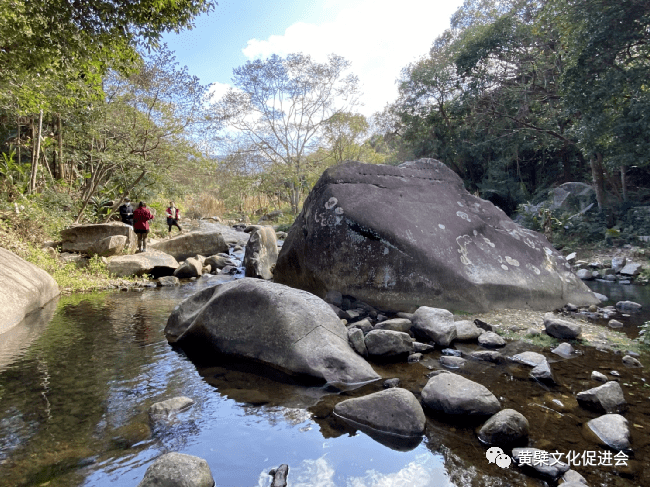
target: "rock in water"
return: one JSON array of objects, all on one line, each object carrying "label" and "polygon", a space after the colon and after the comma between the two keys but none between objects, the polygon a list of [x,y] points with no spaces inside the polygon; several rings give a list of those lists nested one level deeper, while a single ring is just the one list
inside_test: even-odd
[{"label": "rock in water", "polygon": [[578,306],[598,303],[592,292],[572,273],[569,265],[541,234],[520,227],[494,205],[467,192],[461,179],[441,162],[429,158],[397,166],[373,165],[350,162],[326,170],[308,197],[280,252],[274,275],[274,280],[324,296],[330,290],[336,290],[380,308],[411,312],[421,305],[457,310],[478,311],[503,307],[514,308],[553,309],[571,302]]},{"label": "rock in water", "polygon": [[134,251],[136,244],[136,238],[132,226],[122,223],[114,222],[112,223],[96,224],[76,225],[61,231],[62,247],[62,252],[98,253],[93,250],[101,240],[114,236],[126,236],[126,241],[123,247]]},{"label": "rock in water", "polygon": [[44,270],[24,260],[8,250],[0,248],[0,293],[0,306],[2,313],[0,320],[0,335],[20,323],[26,315],[42,307],[48,302],[58,296],[60,292],[56,281]]},{"label": "rock in water", "polygon": [[327,303],[310,293],[267,281],[250,278],[245,278],[236,281],[205,289],[191,296],[174,309],[164,330],[168,341],[208,359],[216,353],[248,358],[299,376],[312,376],[333,384],[341,383],[348,384],[363,383],[380,378],[369,364],[348,345],[348,331]]},{"label": "rock in water", "polygon": [[214,487],[214,481],[209,466],[205,460],[194,456],[172,452],[163,455],[156,460],[147,470],[143,479],[138,485],[138,487]]},{"label": "rock in water", "polygon": [[272,227],[266,226],[253,225],[246,228],[245,232],[250,233],[250,237],[245,249],[244,261],[245,273],[246,277],[253,277],[267,279],[272,279],[278,255],[278,249],[275,231]]},{"label": "rock in water", "polygon": [[426,420],[422,407],[414,395],[408,390],[401,388],[391,388],[367,395],[362,397],[345,400],[337,404],[334,409],[334,413],[348,420],[383,432],[405,436],[415,436],[420,435],[424,432]]},{"label": "rock in water", "polygon": [[497,413],[500,409],[500,402],[487,388],[480,384],[453,373],[441,373],[430,378],[421,393],[423,403],[433,410],[442,412],[449,415],[461,415],[488,416]]}]

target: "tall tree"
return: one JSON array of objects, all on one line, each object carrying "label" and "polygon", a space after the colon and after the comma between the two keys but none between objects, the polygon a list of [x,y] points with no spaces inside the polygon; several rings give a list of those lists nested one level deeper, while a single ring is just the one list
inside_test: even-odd
[{"label": "tall tree", "polygon": [[225,123],[242,134],[248,141],[248,145],[284,172],[285,181],[289,188],[292,210],[297,213],[304,189],[304,180],[306,173],[305,163],[307,155],[317,149],[320,137],[327,122],[340,114],[349,112],[358,102],[358,81],[356,76],[346,73],[350,63],[339,56],[331,55],[325,63],[314,62],[309,55],[291,54],[284,58],[274,55],[265,60],[251,61],[234,70],[233,82],[235,86],[213,107],[215,120]]}]

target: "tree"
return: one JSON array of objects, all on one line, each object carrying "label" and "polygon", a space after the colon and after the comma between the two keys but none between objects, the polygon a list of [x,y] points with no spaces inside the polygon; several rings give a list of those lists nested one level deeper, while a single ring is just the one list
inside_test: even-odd
[{"label": "tree", "polygon": [[293,212],[297,213],[304,188],[306,156],[318,148],[320,138],[327,123],[335,117],[351,111],[358,101],[358,80],[354,75],[345,75],[350,63],[339,56],[331,55],[326,63],[319,63],[312,60],[310,56],[302,54],[291,54],[284,58],[274,55],[267,59],[251,61],[234,70],[233,82],[235,86],[213,107],[213,119],[226,124],[238,131],[248,140],[247,145],[277,168],[283,168],[285,181],[290,191],[290,201]]}]

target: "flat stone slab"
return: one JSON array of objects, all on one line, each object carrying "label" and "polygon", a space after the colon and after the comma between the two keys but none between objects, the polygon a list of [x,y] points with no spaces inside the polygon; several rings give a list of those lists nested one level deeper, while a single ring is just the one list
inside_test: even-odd
[{"label": "flat stone slab", "polygon": [[108,263],[107,267],[110,273],[118,277],[133,276],[141,276],[147,274],[159,273],[162,275],[170,275],[180,266],[174,257],[166,253],[154,250],[147,250],[149,251],[136,254],[119,256],[113,257]]},{"label": "flat stone slab", "polygon": [[451,373],[441,373],[430,378],[421,393],[423,402],[431,409],[451,415],[492,415],[500,410],[500,404],[497,398],[484,386],[459,375]]}]

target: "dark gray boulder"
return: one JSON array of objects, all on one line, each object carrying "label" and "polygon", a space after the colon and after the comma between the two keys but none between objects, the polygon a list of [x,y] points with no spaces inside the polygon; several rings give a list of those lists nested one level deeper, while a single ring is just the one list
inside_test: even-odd
[{"label": "dark gray boulder", "polygon": [[394,166],[349,162],[327,169],[311,191],[280,252],[274,276],[277,281],[307,290],[322,297],[332,288],[381,308],[411,312],[421,305],[455,310],[478,311],[503,307],[514,308],[555,309],[569,302],[579,305],[596,304],[597,300],[585,285],[572,273],[569,265],[541,234],[520,227],[494,205],[467,192],[460,177],[441,162],[430,158]]},{"label": "dark gray boulder", "polygon": [[250,237],[246,245],[244,258],[243,262],[245,270],[245,276],[266,279],[272,279],[278,255],[278,248],[275,230],[271,227],[267,226],[252,225],[245,229],[245,233],[250,233]]},{"label": "dark gray boulder", "polygon": [[492,416],[480,429],[478,433],[479,440],[487,445],[508,446],[523,442],[525,443],[529,435],[529,423],[525,416],[518,412],[512,409],[504,409]]},{"label": "dark gray boulder", "polygon": [[479,351],[474,351],[466,356],[470,359],[495,363],[499,363],[503,360],[503,356],[497,351],[491,350],[477,350]]},{"label": "dark gray boulder", "polygon": [[413,352],[413,344],[414,340],[406,333],[389,330],[371,330],[365,337],[365,345],[370,356],[387,358],[401,355]]},{"label": "dark gray boulder", "polygon": [[451,373],[440,373],[430,378],[422,391],[422,401],[430,409],[452,415],[464,415],[485,416],[492,415],[500,410],[500,404],[497,398],[484,386],[459,375]]},{"label": "dark gray boulder", "polygon": [[583,406],[588,408],[606,412],[607,413],[615,413],[624,410],[626,406],[626,401],[624,397],[623,391],[619,383],[615,381],[610,381],[600,386],[584,391],[578,393],[576,397],[578,402]]},{"label": "dark gray boulder", "polygon": [[616,450],[625,450],[630,448],[630,432],[627,419],[619,414],[606,414],[597,418],[588,421],[587,426],[591,432],[595,434],[603,445]]},{"label": "dark gray boulder", "polygon": [[178,278],[174,276],[162,276],[164,277],[159,277],[157,280],[157,285],[160,287],[172,287],[177,286],[181,283],[180,282]]},{"label": "dark gray boulder", "polygon": [[466,362],[464,358],[456,356],[441,356],[439,360],[440,364],[445,367],[452,369],[456,369],[464,367]]},{"label": "dark gray boulder", "polygon": [[347,420],[387,433],[403,436],[418,436],[424,432],[426,420],[425,415],[419,402],[411,392],[402,388],[391,388],[358,398],[348,399],[337,404],[334,409],[335,414]]},{"label": "dark gray boulder", "polygon": [[375,380],[379,377],[369,364],[352,349],[348,342],[348,331],[326,302],[309,293],[271,282],[252,278],[245,278],[205,289],[189,297],[174,309],[165,328],[165,336],[169,342],[206,358],[218,353],[251,359],[299,376],[311,376],[333,384],[356,384]]},{"label": "dark gray boulder", "polygon": [[616,309],[623,313],[636,313],[642,310],[642,305],[638,303],[630,301],[620,301],[616,303]]},{"label": "dark gray boulder", "polygon": [[207,257],[204,262],[204,265],[210,265],[212,270],[212,271],[219,270],[229,265],[234,267],[236,264],[229,255],[225,254],[218,254]]},{"label": "dark gray boulder", "polygon": [[511,356],[511,360],[515,362],[532,367],[536,366],[547,361],[545,356],[536,352],[528,351]]},{"label": "dark gray boulder", "polygon": [[209,466],[205,460],[194,456],[172,452],[160,456],[147,470],[143,479],[138,485],[138,487],[214,487],[214,481]]},{"label": "dark gray boulder", "polygon": [[556,317],[553,313],[547,313],[544,317],[544,324],[546,332],[549,336],[561,339],[574,339],[579,337],[582,332],[582,328],[579,324]]},{"label": "dark gray boulder", "polygon": [[281,464],[277,469],[273,469],[268,473],[273,477],[271,487],[287,487],[287,480],[289,469],[288,464]]},{"label": "dark gray boulder", "polygon": [[444,309],[433,308],[425,306],[421,306],[415,312],[411,320],[413,324],[412,329],[416,336],[429,340],[442,347],[448,347],[457,335],[457,330],[452,313]]}]

